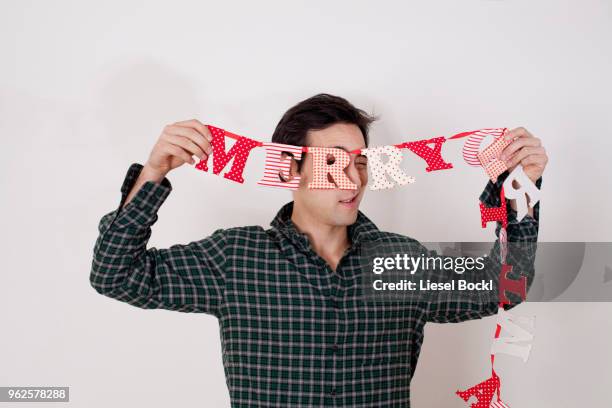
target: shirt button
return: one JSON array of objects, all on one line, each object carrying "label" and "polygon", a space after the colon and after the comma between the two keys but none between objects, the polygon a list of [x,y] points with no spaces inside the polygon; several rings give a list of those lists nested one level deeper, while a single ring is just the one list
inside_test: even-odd
[{"label": "shirt button", "polygon": [[336,395],[336,390],[335,388],[331,390],[330,394],[332,397]]},{"label": "shirt button", "polygon": [[335,343],[332,347],[333,352],[336,353],[338,352],[339,348],[340,347],[336,344]]}]

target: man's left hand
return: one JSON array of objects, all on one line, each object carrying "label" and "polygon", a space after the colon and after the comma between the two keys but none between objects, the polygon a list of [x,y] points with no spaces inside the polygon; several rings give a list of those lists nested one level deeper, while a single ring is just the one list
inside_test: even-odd
[{"label": "man's left hand", "polygon": [[523,127],[520,127],[507,131],[504,136],[505,140],[514,140],[501,153],[500,159],[505,162],[509,172],[511,173],[517,165],[521,164],[526,175],[535,183],[542,175],[548,161],[548,157],[544,148],[541,144],[540,139],[535,137]]}]

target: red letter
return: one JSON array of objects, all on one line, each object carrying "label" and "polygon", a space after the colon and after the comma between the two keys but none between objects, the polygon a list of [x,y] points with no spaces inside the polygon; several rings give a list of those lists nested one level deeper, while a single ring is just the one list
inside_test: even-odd
[{"label": "red letter", "polygon": [[[407,148],[412,151],[425,160],[428,165],[426,169],[427,172],[453,168],[453,164],[445,162],[441,155],[441,146],[446,140],[443,136],[431,139],[412,142],[406,142],[401,144],[401,148]],[[430,143],[434,143],[435,145],[433,149],[427,145]]]},{"label": "red letter", "polygon": [[526,277],[524,276],[517,280],[507,278],[508,273],[512,271],[512,265],[502,264],[502,268],[500,273],[499,286],[499,293],[500,303],[510,304],[509,300],[506,296],[506,291],[512,292],[520,295],[522,300],[526,300]]},{"label": "red letter", "polygon": [[504,194],[503,187],[502,187],[500,196],[501,200],[501,204],[500,207],[485,207],[481,201],[479,204],[480,208],[482,228],[486,228],[486,224],[490,221],[498,221],[502,222],[503,229],[507,227],[507,219],[506,202]]},{"label": "red letter", "polygon": [[500,386],[499,378],[494,372],[492,377],[464,391],[457,391],[456,394],[466,402],[472,397],[476,397],[477,401],[469,406],[472,408],[489,408],[495,392]]},{"label": "red letter", "polygon": [[[241,136],[233,135],[238,139],[227,154],[225,148],[225,137],[226,131],[222,129],[207,125],[212,135],[213,159],[213,173],[217,175],[222,171],[230,160],[234,158],[232,167],[229,172],[224,174],[225,178],[239,183],[243,183],[242,173],[250,152],[254,147],[259,146],[260,142]],[[207,161],[208,157],[200,161],[195,167],[200,170],[208,171]]]}]

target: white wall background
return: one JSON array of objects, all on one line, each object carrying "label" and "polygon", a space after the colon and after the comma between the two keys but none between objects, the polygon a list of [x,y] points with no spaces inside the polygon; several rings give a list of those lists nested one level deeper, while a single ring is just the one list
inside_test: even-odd
[{"label": "white wall background", "polygon": [[[268,140],[282,113],[297,101],[322,91],[338,94],[383,117],[372,131],[372,146],[487,127],[523,125],[542,139],[551,159],[543,181],[541,241],[612,241],[611,186],[609,171],[611,140],[612,5],[604,1],[327,2],[311,1],[175,1],[170,5],[128,1],[80,2],[2,1],[0,16],[0,133],[2,137],[1,184],[0,385],[70,385],[72,406],[223,407],[230,405],[223,372],[217,321],[212,316],[142,310],[99,296],[90,287],[88,278],[99,217],[118,206],[120,184],[130,163],[144,162],[164,124],[193,117],[257,139]],[[504,355],[497,358],[505,399],[514,407],[610,407],[612,304],[522,304],[515,312],[537,315],[536,337],[528,364]],[[423,240],[483,240],[493,236],[492,227],[482,231],[475,203],[487,179],[481,171],[461,164],[460,144],[447,144],[444,154],[457,165],[454,171],[425,174],[423,163],[416,159],[407,164],[418,183],[390,192],[369,192],[361,209],[381,227]],[[160,211],[150,244],[159,248],[202,238],[217,228],[248,224],[267,225],[281,205],[290,199],[289,193],[254,186],[263,157],[257,153],[247,168],[245,186],[185,167],[169,175],[175,189]],[[488,353],[495,323],[494,317],[461,325],[428,325],[422,356],[412,385],[413,407],[464,407],[453,391],[474,385],[489,376]]]}]

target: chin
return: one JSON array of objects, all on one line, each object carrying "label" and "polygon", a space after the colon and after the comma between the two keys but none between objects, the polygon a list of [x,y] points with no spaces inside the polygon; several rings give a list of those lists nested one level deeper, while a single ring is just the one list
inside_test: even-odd
[{"label": "chin", "polygon": [[353,212],[352,210],[350,214],[341,214],[336,217],[335,216],[337,225],[347,226],[352,224],[356,221],[358,213],[356,208]]}]

